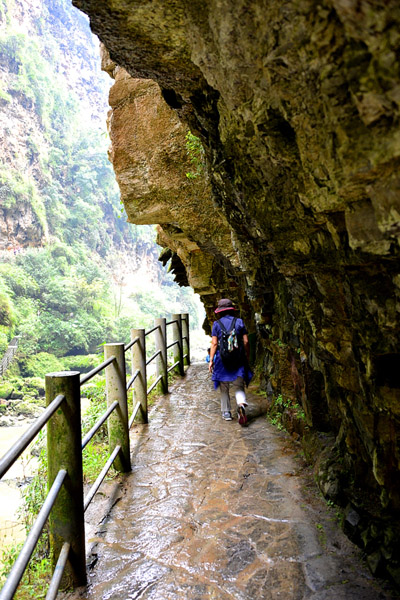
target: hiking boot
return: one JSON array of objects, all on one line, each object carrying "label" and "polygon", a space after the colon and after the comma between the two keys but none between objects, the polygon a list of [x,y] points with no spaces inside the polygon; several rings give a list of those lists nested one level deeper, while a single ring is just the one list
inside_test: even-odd
[{"label": "hiking boot", "polygon": [[243,405],[242,405],[238,407],[238,421],[241,426],[245,426],[247,423],[247,417],[245,411],[245,409]]},{"label": "hiking boot", "polygon": [[231,421],[232,419],[232,417],[231,412],[227,411],[222,413],[222,418],[227,421]]}]

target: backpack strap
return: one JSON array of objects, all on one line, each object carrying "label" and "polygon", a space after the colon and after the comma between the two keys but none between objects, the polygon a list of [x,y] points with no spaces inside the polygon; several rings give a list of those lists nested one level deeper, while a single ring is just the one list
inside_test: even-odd
[{"label": "backpack strap", "polygon": [[217,323],[220,328],[222,332],[227,333],[227,331],[225,327],[222,322],[218,320]]},{"label": "backpack strap", "polygon": [[224,333],[231,333],[235,328],[235,326],[237,319],[235,316],[230,327],[229,332],[223,324],[222,321],[218,320],[217,322],[221,329]]}]

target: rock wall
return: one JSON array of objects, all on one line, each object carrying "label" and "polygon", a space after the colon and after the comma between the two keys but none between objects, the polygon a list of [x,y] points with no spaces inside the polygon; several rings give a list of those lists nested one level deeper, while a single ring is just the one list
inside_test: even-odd
[{"label": "rock wall", "polygon": [[[238,301],[252,329],[256,330],[262,384],[272,398],[280,394],[295,406],[302,405],[306,419],[300,432],[314,450],[320,487],[329,498],[347,508],[345,525],[352,538],[365,548],[373,572],[389,574],[400,583],[399,551],[400,467],[400,374],[399,329],[400,137],[400,6],[396,0],[294,0],[275,2],[241,0],[171,1],[73,0],[76,5],[89,14],[92,27],[108,49],[112,60],[104,65],[117,79],[110,97],[111,156],[131,221],[161,223],[160,239],[180,259],[191,285],[201,294],[210,318],[216,297],[229,296]],[[184,178],[190,164],[184,150],[187,127],[202,139],[207,167],[199,183]]]},{"label": "rock wall", "polygon": [[21,202],[18,206],[14,206],[7,208],[1,206],[1,195],[0,198],[0,251],[17,251],[21,248],[32,246],[40,246],[46,238],[47,231],[40,222],[29,204],[25,204]]},{"label": "rock wall", "polygon": [[172,251],[161,258],[166,262],[172,256],[172,266],[178,280],[184,285],[190,284],[201,297],[211,320],[217,299],[223,293],[234,297],[239,302],[243,300],[243,293],[236,281],[240,267],[237,253],[232,247],[232,230],[225,216],[216,212],[210,184],[202,170],[198,174],[191,160],[186,137],[188,129],[163,99],[159,86],[153,81],[133,78],[109,59],[108,53],[103,49],[103,67],[116,80],[109,94],[110,110],[108,125],[111,143],[109,156],[114,168],[129,221],[138,224],[159,224],[158,242]]}]

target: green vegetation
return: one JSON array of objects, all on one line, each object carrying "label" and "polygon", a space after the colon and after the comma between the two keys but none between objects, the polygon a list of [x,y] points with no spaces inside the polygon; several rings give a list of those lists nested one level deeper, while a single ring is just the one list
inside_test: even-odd
[{"label": "green vegetation", "polygon": [[[80,98],[63,75],[65,58],[58,41],[47,32],[45,24],[58,18],[62,23],[77,19],[76,12],[67,0],[43,2],[42,15],[37,19],[38,35],[24,33],[12,23],[11,0],[1,0],[1,10],[6,17],[1,24],[0,43],[0,59],[8,77],[2,84],[2,96],[30,111],[39,125],[26,134],[25,146],[17,158],[25,163],[25,169],[17,168],[4,158],[0,160],[0,183],[3,208],[11,212],[23,205],[31,208],[46,245],[42,248],[23,249],[14,255],[12,249],[0,265],[0,353],[4,352],[11,337],[16,334],[20,336],[18,360],[22,376],[42,376],[44,372],[54,369],[59,363],[45,354],[60,358],[72,355],[92,354],[100,351],[103,343],[113,341],[128,341],[130,328],[151,326],[153,318],[177,310],[197,313],[191,290],[178,288],[160,266],[153,268],[153,283],[147,281],[126,293],[127,280],[122,268],[129,254],[139,267],[143,261],[158,263],[154,229],[149,226],[141,228],[129,225],[121,218],[121,205],[113,171],[107,157],[107,134],[81,112]],[[200,169],[202,150],[199,139],[189,134],[188,145],[197,173]]]},{"label": "green vegetation", "polygon": [[[16,598],[23,600],[34,598],[44,598],[51,578],[51,566],[49,556],[49,542],[48,527],[46,523],[31,560],[19,586]],[[26,485],[21,488],[23,500],[20,511],[20,517],[28,534],[44,501],[47,491],[46,466],[46,454],[45,439],[42,431],[38,436],[37,440],[33,443],[32,452],[37,456],[38,466],[37,474]],[[22,543],[12,547],[3,549],[1,554],[0,569],[0,586],[3,584],[21,549]]]},{"label": "green vegetation", "polygon": [[[0,414],[14,410],[23,415],[35,413],[44,407],[44,377],[46,373],[63,370],[87,372],[102,361],[102,345],[108,341],[128,342],[131,327],[151,327],[155,318],[174,312],[191,312],[191,326],[198,327],[196,303],[191,289],[178,287],[157,262],[154,228],[129,226],[121,216],[121,205],[113,171],[107,157],[108,138],[97,121],[81,113],[81,97],[63,74],[73,48],[63,54],[68,43],[68,26],[80,19],[69,0],[46,0],[38,4],[37,35],[32,29],[27,33],[13,22],[13,12],[19,5],[11,0],[0,0],[0,57],[2,68],[0,99],[2,110],[32,117],[32,127],[26,127],[26,138],[14,140],[12,128],[4,128],[4,151],[0,163],[0,202],[7,218],[18,215],[18,210],[32,216],[32,240],[19,249],[17,240],[10,240],[10,250],[2,252],[0,267],[0,359],[13,335],[20,335],[17,359],[0,382],[0,398],[10,400],[0,404]],[[42,538],[18,591],[18,598],[44,598],[49,574],[49,552],[47,531]],[[46,490],[46,449],[42,438],[33,451],[38,456],[39,468],[38,475],[21,488],[24,500],[22,518],[28,531],[42,504]],[[94,481],[108,456],[105,424],[85,449],[83,458],[85,484]],[[82,428],[86,433],[105,409],[104,379],[96,379],[84,387],[85,409]],[[203,170],[203,151],[199,140],[192,135],[187,145],[194,168],[193,179]],[[15,547],[3,552],[0,570],[0,586],[21,548]],[[143,262],[151,266],[151,274],[146,278],[139,272]],[[59,39],[50,35],[47,25],[57,23]],[[115,477],[112,469],[107,477]]]},{"label": "green vegetation", "polygon": [[[77,251],[59,252],[60,247],[55,246],[41,251],[31,250],[15,257],[13,261],[0,265],[0,281],[9,292],[9,308],[8,315],[12,314],[15,318],[8,317],[10,335],[16,333],[21,336],[20,347],[22,359],[29,356],[26,375],[32,375],[29,369],[29,359],[32,364],[32,354],[41,353],[50,353],[60,357],[69,354],[81,354],[94,352],[98,346],[111,331],[111,323],[112,311],[106,300],[109,285],[101,268],[87,259],[89,276],[85,270],[85,264]],[[7,325],[7,321],[3,320],[0,324]]]},{"label": "green vegetation", "polygon": [[[23,502],[20,512],[21,519],[28,533],[42,506],[47,493],[47,452],[43,430],[31,447],[31,454],[37,456],[38,464],[37,474],[21,489]],[[52,572],[50,554],[48,525],[46,524],[27,570],[18,589],[18,598],[23,600],[33,598],[44,598]],[[83,459],[84,483],[89,484],[94,482],[104,465],[109,455],[106,430],[106,425],[103,425],[92,441],[84,450]],[[89,384],[83,388],[84,395],[89,401],[86,407],[82,422],[82,428],[85,433],[91,428],[100,416],[106,410],[105,389],[105,377],[100,379],[94,383]],[[3,584],[23,544],[17,546],[4,549],[1,556],[0,577],[0,586]],[[108,480],[116,476],[116,472],[112,467],[107,476]]]},{"label": "green vegetation", "polygon": [[267,415],[269,421],[280,430],[285,429],[288,422],[291,423],[295,420],[305,422],[305,414],[303,408],[295,401],[289,398],[284,398],[280,393],[272,402]]},{"label": "green vegetation", "polygon": [[[92,440],[85,448],[83,454],[83,471],[85,483],[91,483],[95,481],[109,456],[109,452],[107,436],[107,425],[103,424]],[[84,415],[82,421],[82,428],[83,434],[86,434],[93,426],[100,417],[107,409],[105,389],[105,377],[99,377],[95,380],[82,388],[82,395],[88,399],[89,403],[84,410]],[[116,472],[112,466],[105,479],[111,479],[116,476]]]},{"label": "green vegetation", "polygon": [[186,151],[188,155],[193,166],[193,171],[186,172],[186,177],[189,179],[197,179],[204,172],[205,166],[205,161],[204,150],[202,145],[200,139],[193,134],[189,131],[186,136]]},{"label": "green vegetation", "polygon": [[327,537],[326,532],[324,527],[321,523],[317,523],[316,526],[316,527],[318,531],[318,538],[319,542],[322,547],[326,547],[327,541]]}]

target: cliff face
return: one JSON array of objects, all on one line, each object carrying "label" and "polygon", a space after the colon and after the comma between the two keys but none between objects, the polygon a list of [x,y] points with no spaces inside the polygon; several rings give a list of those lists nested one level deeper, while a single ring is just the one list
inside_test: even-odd
[{"label": "cliff face", "polygon": [[197,169],[203,169],[202,165],[193,165],[187,146],[188,127],[183,125],[174,111],[165,103],[158,85],[150,80],[133,79],[127,72],[110,61],[106,52],[103,52],[103,66],[116,80],[110,92],[109,101],[112,108],[109,117],[109,131],[111,140],[110,159],[114,167],[128,219],[135,224],[159,223],[158,242],[173,252],[172,267],[183,284],[190,284],[201,297],[211,312],[222,291],[227,295],[237,295],[238,287],[234,280],[227,281],[224,265],[234,274],[239,267],[237,252],[232,248],[230,225],[223,214],[216,214],[210,185],[205,179],[202,170],[197,176]]},{"label": "cliff face", "polygon": [[[0,145],[1,149],[0,170],[0,251],[10,247],[42,246],[49,238],[48,218],[45,203],[50,204],[46,187],[59,176],[54,138],[62,134],[60,123],[53,122],[51,105],[55,94],[49,88],[60,89],[60,82],[70,97],[79,100],[81,114],[89,121],[100,124],[105,118],[107,110],[105,81],[98,60],[98,42],[91,34],[84,15],[72,7],[67,0],[46,1],[26,0],[11,2],[3,1],[0,7]],[[60,95],[57,99],[62,109],[63,100]]]},{"label": "cliff face", "polygon": [[[358,512],[347,520],[348,532],[365,548],[373,571],[383,570],[399,580],[398,554],[400,493],[400,375],[399,331],[400,135],[400,7],[397,1],[351,0],[269,2],[257,1],[163,1],[73,0],[76,5],[90,15],[92,26],[120,68],[105,59],[106,68],[117,78],[111,97],[112,159],[131,221],[161,223],[160,241],[171,248],[186,269],[190,284],[201,294],[210,318],[216,297],[230,296],[238,302],[258,340],[258,357],[266,390],[303,406],[306,424],[301,431],[321,449],[317,472],[321,488],[328,497]],[[203,140],[208,172],[199,182],[184,177],[191,165],[185,153],[185,135],[188,127]]]}]

